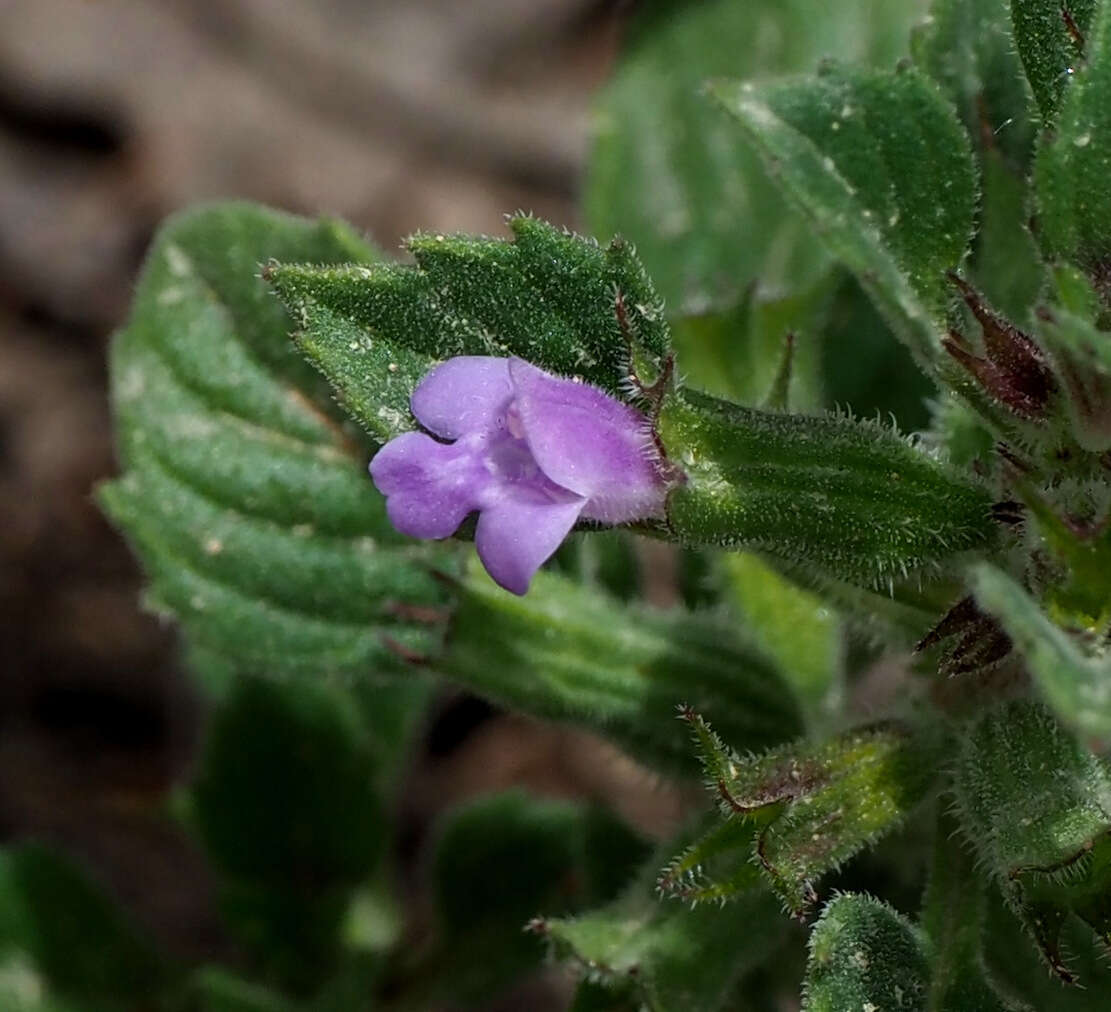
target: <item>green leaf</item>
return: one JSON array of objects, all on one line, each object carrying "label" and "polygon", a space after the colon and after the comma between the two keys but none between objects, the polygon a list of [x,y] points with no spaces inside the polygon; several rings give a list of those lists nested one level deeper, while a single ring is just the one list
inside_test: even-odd
[{"label": "green leaf", "polygon": [[750,406],[762,403],[775,383],[787,334],[795,335],[792,375],[788,388],[789,403],[797,409],[815,409],[822,403],[822,334],[833,297],[836,277],[831,276],[799,294],[776,299],[761,297],[751,288],[740,302],[721,310],[677,318],[672,321],[674,341],[685,384]]},{"label": "green leaf", "polygon": [[783,676],[809,712],[817,714],[829,713],[836,703],[841,672],[842,632],[838,616],[822,598],[797,586],[754,554],[733,551],[721,559],[726,581],[726,596],[761,648],[776,661]]},{"label": "green leaf", "polygon": [[[1085,268],[1096,283],[1105,304],[1109,303],[1108,266],[1111,262],[1111,174],[1107,171],[1111,160],[1111,5],[1104,3],[1092,21],[1085,47],[1086,61],[1076,63],[1076,72],[1062,102],[1056,130],[1045,136],[1038,154],[1036,177],[1039,236],[1049,256],[1069,260]],[[1074,1],[1071,6],[1083,32],[1095,6],[1093,0]],[[1054,9],[1060,19],[1060,3],[1047,1],[1031,6]]]},{"label": "green leaf", "polygon": [[761,872],[753,857],[756,845],[757,827],[753,821],[733,818],[718,819],[711,816],[706,819],[707,828],[679,854],[673,857],[659,877],[657,887],[662,894],[678,898],[695,905],[706,902],[725,903],[751,892],[761,884]]},{"label": "green leaf", "polygon": [[[485,917],[517,932],[532,917],[546,909],[581,905],[584,900],[611,900],[647,855],[643,841],[604,809],[557,801],[539,801],[516,790],[472,800],[451,813],[441,831],[434,862],[435,893],[443,931],[459,942]],[[577,873],[573,881],[566,874],[572,866]]]},{"label": "green leaf", "polygon": [[821,239],[857,276],[897,334],[927,368],[935,358],[948,300],[944,272],[959,265],[971,237],[976,196],[975,171],[967,133],[929,80],[909,68],[892,75],[828,65],[819,76],[761,86],[722,80],[711,90],[760,151],[786,196],[808,216]]},{"label": "green leaf", "polygon": [[374,254],[342,227],[330,222],[314,223],[243,204],[209,206],[174,218],[164,224],[147,259],[128,324],[114,339],[111,352],[112,394],[124,476],[99,490],[104,508],[127,534],[147,569],[152,607],[181,621],[196,657],[219,657],[223,670],[278,674],[361,674],[398,667],[385,636],[418,651],[427,645],[428,633],[398,612],[397,603],[435,605],[445,592],[426,572],[431,561],[445,559],[442,547],[414,545],[394,532],[364,469],[370,448],[332,416],[321,382],[289,346],[290,321],[257,276],[260,265],[273,255],[326,261],[371,259]]},{"label": "green leaf", "polygon": [[1106,741],[1111,740],[1111,664],[1105,659],[1086,655],[1078,643],[1048,618],[1021,586],[1000,570],[985,564],[975,570],[975,589],[977,600],[983,609],[998,619],[1022,656],[1046,700],[1062,718],[1086,737]]},{"label": "green leaf", "polygon": [[516,790],[470,801],[447,815],[436,846],[432,871],[440,934],[436,949],[426,960],[424,975],[434,966],[439,980],[432,985],[468,1001],[496,992],[523,971],[540,964],[544,946],[523,928],[540,914],[564,915],[591,904],[610,901],[626,884],[646,855],[646,844],[612,815],[594,806],[533,799]]},{"label": "green leaf", "polygon": [[1059,868],[1083,851],[1095,836],[1111,826],[1111,777],[1103,763],[1077,743],[1045,708],[1031,702],[1015,700],[983,716],[964,740],[957,766],[956,785],[964,829],[986,866],[1004,882],[1029,870]]},{"label": "green leaf", "polygon": [[601,234],[623,233],[634,238],[668,305],[680,313],[701,313],[734,303],[754,280],[773,295],[818,280],[826,259],[804,222],[788,213],[752,150],[737,146],[731,127],[701,92],[705,79],[724,74],[745,78],[808,70],[824,56],[887,61],[901,53],[907,28],[922,5],[881,0],[844,0],[835,5],[816,5],[808,0],[786,0],[772,5],[716,0],[694,4],[640,4],[617,72],[600,97],[584,198],[586,218],[592,230]]},{"label": "green leaf", "polygon": [[[627,989],[648,1012],[712,1012],[723,1007],[735,982],[745,972],[764,960],[781,940],[786,926],[773,897],[762,889],[753,889],[723,908],[714,903],[695,906],[660,899],[653,893],[658,860],[650,860],[644,874],[614,903],[572,919],[546,919],[540,927],[559,958],[576,961],[586,977],[614,989]],[[664,852],[672,850],[679,844],[670,842]]]},{"label": "green leaf", "polygon": [[1038,335],[1042,344],[1048,351],[1067,392],[1066,403],[1073,435],[1081,447],[1092,452],[1101,453],[1111,448],[1111,332],[1100,329],[1086,317],[1060,308],[1040,313]]},{"label": "green leaf", "polygon": [[699,715],[688,714],[703,765],[707,787],[727,820],[755,820],[758,830],[753,838],[752,855],[790,911],[800,915],[816,899],[813,883],[904,821],[932,789],[945,742],[931,730],[915,730],[893,723],[852,731],[821,743],[800,742],[772,750],[762,755],[743,757],[725,746]]},{"label": "green leaf", "polygon": [[1083,986],[1070,986],[1045,972],[1044,963],[1018,918],[996,897],[991,897],[986,912],[984,939],[986,967],[997,986],[1015,1006],[1021,1008],[1028,1003],[1040,1012],[1105,1012],[1111,992],[1111,969],[1108,965],[1105,944],[1097,940],[1087,926],[1075,920],[1066,922],[1062,931],[1062,947],[1069,953],[1070,963]]},{"label": "green leaf", "polygon": [[148,938],[100,884],[69,859],[38,845],[26,845],[3,853],[0,870],[7,902],[16,904],[21,916],[20,946],[30,955],[35,968],[58,994],[88,1004],[91,1009],[104,1009],[157,998],[173,983],[175,971],[153,947]]},{"label": "green leaf", "polygon": [[1072,74],[1082,65],[1086,47],[1080,40],[1088,31],[1098,0],[1011,0],[1011,12],[1016,46],[1045,125],[1053,125]]},{"label": "green leaf", "polygon": [[812,932],[803,1006],[804,1012],[846,1012],[850,1010],[897,1010],[908,1012],[927,1012],[929,971],[921,938],[913,926],[888,906],[868,896],[845,894],[828,903]]},{"label": "green leaf", "polygon": [[989,494],[879,424],[833,416],[817,417],[758,412],[689,391],[681,391],[664,402],[658,431],[671,459],[684,469],[687,481],[670,492],[667,510],[670,529],[683,543],[752,547],[821,574],[872,586],[952,560],[958,553],[986,549],[997,541]]},{"label": "green leaf", "polygon": [[209,729],[202,764],[192,794],[191,812],[209,855],[221,876],[221,903],[231,931],[274,981],[302,993],[319,986],[338,958],[343,919],[352,888],[375,870],[389,835],[376,771],[375,752],[359,721],[352,699],[338,687],[304,681],[280,683],[258,678],[241,678],[217,709]]},{"label": "green leaf", "polygon": [[1013,476],[1011,480],[1036,524],[1036,533],[1052,564],[1046,571],[1042,594],[1050,613],[1059,624],[1082,631],[1098,639],[1111,624],[1111,533],[1104,522],[1095,487],[1071,502],[1080,512],[1078,518],[1071,518],[1066,511],[1070,503],[1050,503],[1040,491],[1018,476]]},{"label": "green leaf", "polygon": [[200,1012],[297,1012],[299,1007],[275,991],[247,980],[222,967],[210,966],[197,971],[192,980],[190,990],[198,1003]]},{"label": "green leaf", "polygon": [[761,748],[799,733],[800,715],[773,663],[738,634],[737,625],[717,616],[628,607],[596,591],[550,573],[538,572],[528,595],[520,599],[501,590],[472,563],[450,627],[443,656],[434,662],[436,670],[478,693],[520,711],[555,720],[572,721],[604,735],[650,765],[669,772],[696,773],[685,730],[675,718],[676,707],[685,701],[714,716],[719,726],[743,747]]},{"label": "green leaf", "polygon": [[1036,244],[1027,223],[1032,216],[1027,181],[1033,154],[1034,129],[1024,71],[1015,46],[1008,5],[994,0],[935,0],[929,19],[914,32],[912,48],[916,64],[938,83],[946,97],[954,104],[979,154],[982,191],[978,226],[970,266],[975,284],[1001,313],[1022,324],[1044,285],[1044,272]]},{"label": "green leaf", "polygon": [[19,949],[0,953],[0,1006],[7,1012],[93,1012],[106,1007],[86,994],[79,1005],[55,996],[27,954]]},{"label": "green leaf", "polygon": [[585,977],[579,984],[568,1012],[639,1012],[640,1004],[630,986],[610,986]]},{"label": "green leaf", "polygon": [[279,683],[249,677],[240,681],[227,701],[218,708],[207,737],[201,768],[193,790],[193,809],[208,852],[223,870],[233,875],[281,884],[299,883],[312,889],[334,882],[357,882],[373,870],[385,842],[384,814],[376,786],[373,751],[360,726],[350,698],[338,687],[307,682]]},{"label": "green leaf", "polygon": [[[929,418],[927,402],[938,394],[935,383],[916,366],[909,350],[899,341],[875,305],[854,277],[839,268],[840,280],[824,328],[822,347],[825,405],[849,409],[859,417],[894,418],[896,426],[905,432],[925,429]],[[807,405],[798,403],[796,410],[807,410]]]},{"label": "green leaf", "polygon": [[630,245],[617,238],[606,248],[530,217],[510,218],[514,242],[465,236],[417,235],[407,242],[418,266],[387,265],[324,267],[302,264],[271,264],[266,278],[302,326],[297,345],[334,386],[348,411],[377,439],[383,441],[414,427],[409,411],[409,397],[416,384],[438,360],[457,355],[518,355],[551,372],[577,376],[618,394],[633,362],[639,367],[658,367],[670,344],[661,303]]},{"label": "green leaf", "polygon": [[637,547],[637,538],[624,529],[606,529],[573,534],[556,553],[552,560],[554,571],[577,579],[589,587],[607,592],[625,602],[638,598],[643,578]]},{"label": "green leaf", "polygon": [[1071,910],[1089,922],[1106,938],[1111,937],[1111,923],[1106,908],[1111,860],[1111,776],[1105,763],[1082,747],[1043,706],[1016,699],[984,715],[965,737],[957,760],[954,784],[962,829],[978,855],[979,861],[995,878],[1006,899],[1025,924],[1052,969],[1064,980],[1072,980],[1060,943],[1061,930]]},{"label": "green leaf", "polygon": [[1034,238],[1027,223],[1029,216],[1029,198],[1026,180],[1007,164],[998,152],[989,149],[982,158],[983,192],[980,211],[980,226],[973,252],[972,276],[998,311],[1010,320],[1025,321],[1045,288],[1045,270]]}]

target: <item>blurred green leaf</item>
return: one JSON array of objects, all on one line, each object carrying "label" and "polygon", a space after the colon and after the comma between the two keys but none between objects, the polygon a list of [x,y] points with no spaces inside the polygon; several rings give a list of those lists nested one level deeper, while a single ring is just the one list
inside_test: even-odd
[{"label": "blurred green leaf", "polygon": [[381,803],[376,790],[373,753],[348,699],[342,690],[319,683],[273,683],[262,679],[243,679],[223,706],[219,707],[209,730],[202,765],[193,790],[195,816],[209,852],[224,870],[238,876],[311,888],[333,882],[356,882],[370,873],[382,852],[385,829]]},{"label": "blurred green leaf", "polygon": [[785,680],[811,714],[831,712],[837,702],[841,670],[842,632],[838,616],[822,598],[797,586],[755,555],[733,551],[722,558],[721,563],[725,576],[726,597],[761,648],[775,660]]},{"label": "blurred green leaf", "polygon": [[822,340],[822,373],[826,405],[843,410],[847,408],[859,417],[891,419],[900,430],[910,432],[925,428],[929,417],[927,403],[937,392],[935,383],[916,365],[910,352],[897,338],[873,302],[854,277],[839,269],[838,284],[829,308]]},{"label": "blurred green leaf", "polygon": [[149,575],[151,606],[182,621],[198,660],[213,659],[214,686],[235,671],[277,674],[361,674],[397,667],[396,656],[382,644],[384,634],[416,650],[427,645],[427,632],[399,615],[396,602],[429,605],[442,601],[444,591],[427,574],[427,563],[445,554],[435,546],[412,544],[391,530],[382,501],[363,472],[370,448],[333,417],[323,385],[288,345],[291,322],[256,275],[269,257],[372,261],[376,255],[345,228],[332,222],[313,223],[241,203],[206,207],[174,218],[161,229],[145,264],[130,321],[112,342],[111,389],[124,476],[100,488],[101,502],[132,541]]},{"label": "blurred green leaf", "polygon": [[[77,1003],[76,1007],[97,1012],[135,1007],[135,1002],[162,1000],[179,972],[152,945],[150,939],[98,882],[71,860],[40,845],[24,845],[4,853],[0,862],[0,881],[4,883],[5,903],[18,908],[20,926],[18,942],[52,992]],[[45,1002],[41,1012],[55,1012],[52,1002]],[[57,1012],[67,1006],[60,1003]]]},{"label": "blurred green leaf", "polygon": [[982,949],[984,926],[985,884],[977,874],[972,854],[957,833],[957,826],[947,813],[938,819],[929,882],[923,902],[922,922],[931,968],[930,996],[927,1006],[932,1012],[1033,1012],[1025,1002],[1011,1001],[1001,995],[984,964]]},{"label": "blurred green leaf", "polygon": [[915,1],[895,4],[882,0],[845,0],[835,5],[817,5],[807,0],[762,4],[717,0],[694,4],[640,4],[618,70],[600,98],[584,199],[590,229],[601,234],[622,233],[635,240],[666,301],[677,314],[703,313],[735,303],[754,280],[773,297],[818,280],[826,261],[805,223],[788,212],[752,150],[738,144],[728,123],[702,94],[703,83],[712,76],[760,77],[775,73],[809,70],[825,55],[887,62],[902,52],[907,28],[923,5]]},{"label": "blurred green leaf", "polygon": [[343,920],[354,886],[374,872],[389,834],[376,773],[376,756],[350,697],[337,687],[307,682],[277,683],[262,679],[239,679],[227,700],[218,707],[208,732],[202,764],[192,792],[192,814],[210,856],[222,877],[221,904],[233,932],[253,957],[267,979],[304,993],[316,987],[327,975],[338,956]]},{"label": "blurred green leaf", "polygon": [[1055,307],[1052,311],[1044,310],[1038,320],[1037,336],[1048,351],[1067,393],[1065,400],[1073,435],[1081,447],[1094,453],[1102,453],[1111,448],[1111,332],[1100,329],[1085,316]]},{"label": "blurred green leaf", "polygon": [[[577,376],[617,394],[630,370],[630,350],[637,365],[657,365],[670,346],[662,305],[630,245],[618,238],[605,247],[532,218],[520,216],[509,220],[514,242],[465,236],[416,235],[407,242],[417,267],[388,264],[329,267],[292,263],[270,265],[266,277],[301,325],[297,346],[332,382],[349,412],[376,438],[383,441],[414,427],[408,405],[413,388],[438,360],[458,355],[518,355],[551,372]],[[617,308],[620,296],[627,329],[623,331]]]},{"label": "blurred green leaf", "polygon": [[824,909],[811,935],[809,963],[804,988],[804,1012],[846,1012],[850,1009],[873,1010],[899,1009],[908,1012],[928,1012],[929,970],[920,935],[905,919],[885,904],[866,896],[846,894],[833,899]]},{"label": "blurred green leaf", "polygon": [[434,853],[432,873],[441,936],[434,950],[421,963],[420,976],[428,978],[427,968],[434,967],[437,980],[425,979],[425,985],[469,1003],[497,992],[525,970],[539,966],[544,950],[539,938],[523,929],[541,914],[564,914],[611,899],[626,883],[646,855],[646,844],[620,821],[600,808],[565,802],[538,800],[513,791],[472,800],[446,815]]},{"label": "blurred green leaf", "polygon": [[95,998],[86,995],[80,1004],[74,1004],[72,999],[63,999],[54,994],[43,976],[35,966],[28,953],[18,949],[0,953],[0,1007],[7,1012],[93,1012],[105,1007]]},{"label": "blurred green leaf", "polygon": [[228,970],[215,966],[201,968],[193,977],[190,987],[191,995],[199,1005],[199,1012],[297,1012],[299,1007],[275,991],[247,980]]},{"label": "blurred green leaf", "polygon": [[573,721],[607,737],[648,764],[669,772],[695,773],[686,732],[675,716],[677,706],[685,701],[708,713],[742,747],[764,747],[799,733],[799,712],[771,661],[746,641],[734,624],[714,615],[630,607],[555,574],[538,573],[527,597],[518,598],[502,591],[473,564],[459,594],[459,605],[451,623],[443,656],[434,662],[436,670],[476,692],[528,713],[551,719]]},{"label": "blurred green leaf", "polygon": [[927,369],[934,360],[948,299],[944,272],[959,265],[971,240],[976,193],[975,173],[968,136],[950,108],[924,76],[908,68],[891,75],[828,64],[818,76],[764,85],[727,81],[716,82],[711,91],[761,153],[786,196],[807,215],[824,244],[855,273],[897,334]]},{"label": "blurred green leaf", "polygon": [[633,992],[632,984],[624,984],[616,986],[610,986],[587,977],[580,981],[568,1012],[640,1012],[640,1002]]},{"label": "blurred green leaf", "polygon": [[1062,929],[1062,948],[1069,953],[1069,963],[1083,986],[1068,985],[1046,973],[1044,963],[1019,919],[996,896],[992,896],[986,910],[984,940],[986,967],[996,985],[1017,1008],[1030,1004],[1039,1012],[1105,1012],[1111,988],[1111,968],[1108,964],[1106,945],[1095,937],[1087,926],[1075,920],[1066,922]]},{"label": "blurred green leaf", "polygon": [[698,315],[681,316],[672,321],[674,342],[685,384],[748,405],[759,405],[772,388],[788,333],[796,337],[789,391],[789,405],[797,410],[818,408],[822,401],[822,328],[830,307],[835,280],[827,277],[800,294],[776,299],[760,297],[752,288],[736,305]]},{"label": "blurred green leaf", "polygon": [[1111,741],[1111,665],[1104,659],[1086,655],[1078,643],[1046,616],[1031,597],[1013,580],[999,569],[983,564],[975,570],[975,593],[980,606],[999,620],[1017,648],[1046,699],[1062,719],[1085,735],[1096,740]]},{"label": "blurred green leaf", "polygon": [[990,150],[983,155],[980,226],[976,239],[972,261],[972,276],[1000,313],[1012,320],[1024,325],[1030,317],[1030,311],[1045,289],[1045,272],[1036,243],[1027,223],[1030,216],[1030,200],[1026,180],[1006,164],[998,152]]}]

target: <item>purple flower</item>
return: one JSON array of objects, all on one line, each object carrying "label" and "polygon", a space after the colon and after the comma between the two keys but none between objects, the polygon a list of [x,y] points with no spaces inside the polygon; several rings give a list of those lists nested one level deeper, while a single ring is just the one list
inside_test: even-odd
[{"label": "purple flower", "polygon": [[404,433],[384,446],[370,463],[371,478],[387,499],[387,514],[398,531],[419,538],[444,538],[453,534],[468,514],[479,511],[475,540],[479,557],[494,580],[512,593],[525,594],[533,574],[552,554],[580,517],[610,524],[662,516],[667,485],[646,416],[589,385],[551,375],[518,358],[460,356],[432,369],[412,394],[411,409],[418,421],[439,439],[417,432]]}]

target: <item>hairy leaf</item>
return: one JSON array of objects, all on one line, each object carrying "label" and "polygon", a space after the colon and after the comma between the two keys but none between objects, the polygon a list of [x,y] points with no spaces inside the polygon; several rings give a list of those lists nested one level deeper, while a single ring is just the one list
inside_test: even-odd
[{"label": "hairy leaf", "polygon": [[685,701],[712,715],[724,732],[743,747],[760,748],[793,736],[801,730],[799,713],[773,662],[739,635],[735,625],[715,616],[632,608],[555,574],[538,572],[527,598],[515,598],[498,588],[473,564],[451,623],[443,656],[434,661],[437,670],[478,693],[540,717],[571,721],[596,730],[651,765],[673,772],[695,773],[685,728],[675,718],[676,707]]},{"label": "hairy leaf", "polygon": [[1032,154],[1033,131],[1022,63],[1016,50],[1007,4],[994,0],[934,0],[928,18],[913,31],[911,48],[916,65],[936,81],[946,96],[953,104],[983,156],[996,151],[1012,167],[1021,171],[1027,167]]},{"label": "hairy leaf", "polygon": [[980,224],[973,251],[971,275],[998,311],[1013,321],[1025,322],[1045,287],[1045,267],[1028,223],[1031,202],[1025,177],[1005,162],[999,152],[988,150],[983,155]]},{"label": "hairy leaf", "polygon": [[673,533],[686,543],[752,547],[825,575],[868,585],[886,583],[913,570],[936,566],[963,552],[987,549],[997,541],[988,494],[881,425],[837,417],[812,417],[759,412],[683,390],[665,401],[659,431],[671,458],[682,467],[688,480],[669,494],[668,523]]},{"label": "hairy leaf", "polygon": [[692,1012],[710,1012],[722,1008],[736,979],[764,959],[782,938],[785,925],[771,894],[756,887],[723,908],[714,903],[695,906],[660,899],[653,892],[658,861],[651,860],[640,878],[612,904],[571,919],[547,919],[539,927],[551,942],[556,956],[577,962],[588,978],[613,989],[627,990],[650,1012],[669,1012],[680,1009]]},{"label": "hairy leaf", "polygon": [[436,361],[458,355],[517,355],[551,372],[580,377],[611,392],[619,392],[632,364],[655,366],[670,346],[662,305],[629,243],[617,238],[606,248],[527,216],[510,219],[514,242],[465,236],[416,235],[407,242],[417,267],[387,264],[329,267],[292,263],[270,265],[265,276],[300,324],[298,346],[332,383],[348,411],[375,438],[383,441],[414,427],[408,401],[414,387]]},{"label": "hairy leaf", "polygon": [[[1039,232],[1048,255],[1078,263],[1089,272],[1107,306],[1111,304],[1111,187],[1111,47],[1111,5],[1103,3],[1092,20],[1090,33],[1085,40],[1085,60],[1072,62],[1077,71],[1062,101],[1056,129],[1044,139],[1038,155],[1036,176]],[[1093,0],[1072,1],[1071,7],[1083,32],[1095,6]],[[1052,8],[1060,19],[1061,4],[1047,0],[1036,7]]]},{"label": "hairy leaf", "polygon": [[1111,860],[1111,774],[1103,761],[1087,751],[1060,726],[1049,710],[1029,701],[1015,700],[983,715],[964,740],[956,763],[955,788],[963,831],[1011,905],[1025,923],[1052,969],[1063,979],[1072,980],[1060,942],[1062,928],[1071,911],[1081,916],[1107,937],[1111,937],[1111,923],[1106,906]]},{"label": "hairy leaf", "polygon": [[1016,45],[1044,123],[1053,125],[1070,79],[1083,61],[1085,54],[1084,36],[1088,31],[1098,0],[1011,0],[1011,11]]},{"label": "hairy leaf", "polygon": [[976,196],[975,172],[968,137],[951,110],[925,76],[909,69],[892,75],[828,65],[819,76],[763,86],[719,81],[712,91],[762,153],[783,192],[809,217],[822,240],[858,277],[894,330],[925,367],[934,361],[948,298],[943,272],[959,265],[971,237]]},{"label": "hairy leaf", "polygon": [[777,292],[816,280],[826,260],[804,223],[788,213],[752,150],[738,145],[729,124],[703,95],[703,83],[713,76],[763,77],[771,73],[809,71],[823,56],[890,61],[902,51],[905,31],[922,4],[917,1],[894,4],[880,0],[844,0],[836,5],[816,5],[808,0],[785,0],[771,5],[714,0],[696,4],[640,4],[621,63],[600,99],[585,194],[586,217],[593,231],[606,234],[621,232],[635,239],[668,304],[677,312],[702,312],[735,302],[748,285],[757,280],[764,291]]},{"label": "hairy leaf", "polygon": [[875,1010],[897,1009],[909,1012],[927,1012],[929,970],[919,934],[906,920],[886,905],[868,896],[846,894],[833,899],[825,908],[811,935],[810,956],[804,988],[804,1012],[845,1012],[850,1009]]},{"label": "hairy leaf", "polygon": [[989,896],[985,919],[984,944],[985,964],[996,986],[1017,1009],[1030,1004],[1039,1012],[1104,1012],[1111,989],[1111,969],[1108,965],[1105,944],[1096,938],[1087,926],[1076,920],[1066,922],[1062,929],[1062,948],[1069,953],[1069,964],[1083,986],[1074,986],[1046,973],[1043,961],[1020,921],[997,896]]},{"label": "hairy leaf", "polygon": [[891,724],[850,732],[821,743],[803,742],[774,749],[762,755],[743,757],[725,746],[715,732],[696,714],[688,714],[703,763],[707,787],[727,820],[755,820],[759,830],[753,836],[752,854],[790,911],[800,915],[816,898],[813,883],[899,824],[931,792],[944,743],[938,734]]},{"label": "hairy leaf", "polygon": [[364,469],[370,449],[332,415],[321,382],[289,346],[290,320],[257,276],[261,264],[274,255],[326,261],[373,259],[375,253],[335,222],[314,223],[239,203],[191,211],[164,224],[146,261],[129,324],[113,340],[111,355],[112,392],[123,475],[99,491],[104,508],[128,535],[148,572],[150,604],[182,622],[197,656],[215,656],[227,669],[272,674],[364,674],[396,667],[396,657],[383,643],[384,635],[415,649],[427,643],[427,634],[397,611],[397,603],[428,606],[441,602],[444,590],[426,572],[430,560],[445,558],[442,548],[414,545],[394,533]]}]

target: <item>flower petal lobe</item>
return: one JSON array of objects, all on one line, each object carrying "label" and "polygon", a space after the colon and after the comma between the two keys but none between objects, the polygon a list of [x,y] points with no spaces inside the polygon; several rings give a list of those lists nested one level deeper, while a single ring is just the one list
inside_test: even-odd
[{"label": "flower petal lobe", "polygon": [[590,499],[584,515],[610,524],[662,515],[666,485],[660,475],[645,418],[639,412],[591,386],[552,376],[519,359],[510,359],[509,368],[516,396],[513,402],[529,447],[540,468],[553,482]]},{"label": "flower petal lobe", "polygon": [[428,430],[445,439],[457,439],[466,434],[490,429],[496,426],[513,393],[506,358],[485,356],[458,356],[441,363],[424,378],[411,395],[410,404],[414,416]]},{"label": "flower petal lobe", "polygon": [[510,592],[520,595],[526,594],[532,576],[555,551],[570,531],[582,510],[585,500],[578,497],[569,497],[560,501],[553,501],[530,495],[518,496],[505,496],[499,503],[483,509],[479,517],[475,538],[477,551],[483,564],[495,582]]},{"label": "flower petal lobe", "polygon": [[387,498],[387,513],[396,530],[413,537],[437,539],[447,537],[454,533],[468,513],[477,508],[476,493],[481,489],[484,476],[478,473],[473,455],[467,448],[440,443],[423,433],[410,432],[396,438],[380,449],[371,462],[369,471],[377,487]]}]

